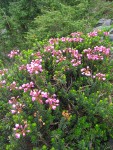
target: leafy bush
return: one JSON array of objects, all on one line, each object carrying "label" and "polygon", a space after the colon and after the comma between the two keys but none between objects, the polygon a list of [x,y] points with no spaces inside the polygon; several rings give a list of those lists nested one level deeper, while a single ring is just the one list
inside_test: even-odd
[{"label": "leafy bush", "polygon": [[[104,149],[108,147],[107,144],[109,140],[113,135],[113,131],[112,127],[113,121],[113,110],[112,97],[113,87],[112,83],[113,79],[112,74],[112,68],[113,62],[110,58],[111,54],[109,49],[110,44],[107,32],[98,31],[94,31],[87,34],[86,35],[80,32],[75,32],[70,35],[71,36],[59,38],[52,38],[47,42],[38,41],[38,45],[35,42],[33,50],[24,50],[21,52],[18,50],[13,50],[7,56],[12,60],[12,64],[8,70],[4,68],[0,70],[1,79],[0,83],[1,111],[0,121],[1,137],[1,148],[6,150],[15,149],[19,150],[24,149],[31,149],[36,150],[41,149],[45,150],[49,149],[53,150],[60,149],[65,150],[70,149],[79,149],[83,150],[90,149]],[[37,46],[41,47],[38,51]]]}]

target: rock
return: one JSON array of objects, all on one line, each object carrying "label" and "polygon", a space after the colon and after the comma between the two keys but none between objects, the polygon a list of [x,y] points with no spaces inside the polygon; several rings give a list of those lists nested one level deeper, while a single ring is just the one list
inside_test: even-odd
[{"label": "rock", "polygon": [[113,27],[109,32],[109,36],[111,41],[113,41]]},{"label": "rock", "polygon": [[99,20],[95,27],[96,29],[96,27],[105,26],[111,26],[109,25],[113,24],[113,20],[111,19],[107,19],[103,18]]},{"label": "rock", "polygon": [[95,27],[95,28],[98,27],[102,26],[103,22],[104,24],[105,19],[103,18],[99,20]]},{"label": "rock", "polygon": [[110,26],[112,24],[112,20],[110,19],[106,19],[103,23],[102,25],[105,26]]},{"label": "rock", "polygon": [[[103,18],[99,20],[94,29],[95,30],[99,30],[108,29],[109,31],[109,29],[113,23],[113,18],[111,19],[107,19]],[[110,40],[113,41],[113,27],[111,30],[110,28],[109,34]]]}]

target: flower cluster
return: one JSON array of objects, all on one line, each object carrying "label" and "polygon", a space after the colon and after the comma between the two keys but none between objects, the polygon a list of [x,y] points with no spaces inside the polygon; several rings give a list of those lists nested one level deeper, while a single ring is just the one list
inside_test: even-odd
[{"label": "flower cluster", "polygon": [[26,65],[21,65],[19,68],[19,70],[26,70],[26,68],[27,70]]},{"label": "flower cluster", "polygon": [[77,66],[81,64],[81,60],[82,54],[79,54],[78,50],[72,49],[73,48],[69,48],[62,50],[55,50],[53,46],[52,45],[52,49],[50,51],[50,47],[45,47],[45,52],[47,52],[51,53],[52,57],[56,57],[56,60],[57,64],[59,62],[65,61],[70,55],[70,59],[72,59],[70,61],[72,65],[73,66]]},{"label": "flower cluster", "polygon": [[49,93],[41,91],[42,90],[32,90],[30,93],[30,94],[32,97],[32,101],[37,101],[41,104],[43,104],[45,99],[45,103],[48,104],[49,104],[49,107],[54,110],[57,109],[55,108],[59,105],[59,101],[60,100],[56,99],[56,95],[55,94],[51,96],[50,97]]},{"label": "flower cluster", "polygon": [[16,89],[17,90],[18,89],[17,84],[14,80],[10,85],[9,87],[11,92],[11,90],[15,90]]},{"label": "flower cluster", "polygon": [[32,82],[28,83],[27,83],[20,86],[19,89],[22,90],[23,88],[24,92],[26,92],[30,89],[34,87],[34,83]]},{"label": "flower cluster", "polygon": [[64,57],[62,51],[61,50],[55,51],[57,50],[54,50],[51,52],[52,56],[57,58],[56,62],[61,62],[65,60],[66,60],[66,59],[65,55]]},{"label": "flower cluster", "polygon": [[2,69],[4,70],[0,70],[0,75],[4,76],[5,74],[8,70],[9,69]]},{"label": "flower cluster", "polygon": [[40,52],[35,52],[37,53],[33,53],[30,55],[38,57],[38,59],[41,59],[42,57]]},{"label": "flower cluster", "polygon": [[0,88],[5,86],[3,85],[7,83],[5,82],[7,81],[3,80],[1,81],[0,82]]},{"label": "flower cluster", "polygon": [[58,41],[67,42],[82,42],[83,40],[83,38],[79,37],[70,38],[68,37],[63,37]]},{"label": "flower cluster", "polygon": [[98,46],[94,47],[94,50],[92,51],[96,52],[100,53],[99,52],[107,56],[110,54],[110,48],[107,48],[103,46]]},{"label": "flower cluster", "polygon": [[17,98],[13,97],[11,97],[10,101],[9,99],[9,104],[13,105],[12,106],[11,113],[13,114],[18,113],[18,114],[22,112],[22,110],[25,105],[18,102],[17,100],[18,96]]},{"label": "flower cluster", "polygon": [[93,37],[98,36],[98,31],[95,31],[88,33],[88,37]]},{"label": "flower cluster", "polygon": [[75,37],[79,37],[84,33],[80,32],[75,32],[70,34],[72,35],[70,36]]},{"label": "flower cluster", "polygon": [[54,38],[49,39],[49,43],[52,45],[57,44],[61,41],[62,42],[78,42],[76,43],[80,42],[84,41],[82,40],[84,39],[79,36],[83,34],[80,32],[73,32],[75,33],[71,33],[72,38],[70,37]]},{"label": "flower cluster", "polygon": [[12,50],[8,55],[8,57],[13,58],[14,56],[19,54],[19,50]]},{"label": "flower cluster", "polygon": [[54,50],[54,46],[52,45],[48,46],[47,46],[44,48],[44,52],[52,52]]},{"label": "flower cluster", "polygon": [[110,35],[109,34],[109,32],[104,32],[103,34],[106,36]]},{"label": "flower cluster", "polygon": [[49,104],[50,108],[51,109],[55,110],[58,105],[59,107],[59,101],[60,100],[56,99],[56,95],[54,93],[50,98],[49,96],[45,102],[48,104]]},{"label": "flower cluster", "polygon": [[14,129],[13,127],[14,133],[16,138],[18,139],[22,136],[25,137],[27,132],[28,133],[31,131],[27,129],[29,128],[28,127],[27,120],[26,122],[25,120],[23,125],[17,124],[16,123]]},{"label": "flower cluster", "polygon": [[43,94],[41,90],[31,90],[30,94],[32,97],[32,101],[37,101],[42,104],[43,104],[43,102],[42,98],[47,98],[48,97],[48,93],[47,92],[43,92]]},{"label": "flower cluster", "polygon": [[81,64],[81,60],[82,54],[80,54],[79,55],[78,50],[71,50],[71,55],[73,59],[71,60],[72,66],[77,66]]},{"label": "flower cluster", "polygon": [[30,74],[34,74],[32,73],[37,74],[38,74],[38,73],[43,71],[42,68],[42,64],[41,66],[42,59],[38,60],[40,59],[35,59],[37,60],[32,60],[32,62],[31,63],[26,65],[27,70]]},{"label": "flower cluster", "polygon": [[49,42],[51,45],[58,44],[59,38],[53,38],[49,39]]},{"label": "flower cluster", "polygon": [[81,71],[82,76],[83,75],[89,76],[93,75],[91,74],[91,70],[88,65],[86,68],[82,68]]},{"label": "flower cluster", "polygon": [[107,48],[103,46],[96,46],[96,48],[95,46],[93,50],[89,48],[82,51],[86,54],[86,55],[89,60],[102,60],[105,58],[102,56],[106,55],[107,57],[110,53],[110,48]]},{"label": "flower cluster", "polygon": [[93,78],[97,78],[99,80],[104,80],[102,81],[106,80],[105,74],[99,73],[98,73],[94,76],[93,77]]}]

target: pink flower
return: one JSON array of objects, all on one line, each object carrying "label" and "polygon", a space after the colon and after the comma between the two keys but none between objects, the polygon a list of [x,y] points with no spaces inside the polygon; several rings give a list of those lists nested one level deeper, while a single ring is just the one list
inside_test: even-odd
[{"label": "pink flower", "polygon": [[90,48],[83,50],[83,51],[89,60],[103,60],[104,59],[104,55],[109,56],[110,52],[110,48],[107,48],[103,46],[98,46],[94,47],[94,49],[90,49]]},{"label": "pink flower", "polygon": [[88,65],[87,68],[83,68],[81,69],[82,75],[91,76],[91,70]]},{"label": "pink flower", "polygon": [[60,100],[56,99],[56,95],[54,93],[51,97],[49,94],[49,93],[41,91],[42,90],[34,90],[30,92],[30,94],[32,97],[32,101],[37,101],[41,104],[43,104],[45,100],[46,105],[47,104],[49,104],[49,107],[52,109],[57,109],[55,108],[59,105],[59,101]]},{"label": "pink flower", "polygon": [[19,50],[13,50],[7,55],[11,58],[15,57],[14,56],[19,54]]},{"label": "pink flower", "polygon": [[11,110],[11,113],[14,114],[16,113],[16,110]]},{"label": "pink flower", "polygon": [[55,110],[58,105],[59,107],[59,101],[60,100],[56,99],[56,95],[52,95],[54,96],[48,98],[45,102],[50,105],[49,106],[49,107],[54,110]]},{"label": "pink flower", "polygon": [[4,84],[6,84],[6,82],[7,81],[4,80],[0,81],[0,87],[4,87]]},{"label": "pink flower", "polygon": [[35,52],[37,53],[33,53],[30,55],[38,57],[38,59],[41,59],[42,57],[40,52]]},{"label": "pink flower", "polygon": [[30,89],[34,87],[34,83],[32,82],[24,84],[18,88],[21,90],[22,90],[23,88],[24,92],[26,92]]},{"label": "pink flower", "polygon": [[52,52],[54,50],[54,46],[52,45],[53,46],[48,46],[44,48],[44,52]]},{"label": "pink flower", "polygon": [[52,38],[48,40],[50,41],[49,42],[51,45],[58,44],[59,39],[57,38]]},{"label": "pink flower", "polygon": [[12,114],[19,113],[17,114],[21,113],[22,110],[25,105],[18,102],[17,100],[18,96],[17,98],[13,97],[11,97],[10,101],[9,99],[9,104],[10,104],[12,108],[11,107],[11,112]]},{"label": "pink flower", "polygon": [[11,83],[9,87],[11,91],[12,90],[15,90],[16,89],[17,91],[18,87],[16,86],[16,82],[14,80],[13,83]]},{"label": "pink flower", "polygon": [[103,34],[106,36],[110,35],[109,34],[109,32],[104,32]]},{"label": "pink flower", "polygon": [[15,136],[18,140],[20,137],[20,133],[15,133]]},{"label": "pink flower", "polygon": [[98,36],[98,32],[97,31],[93,31],[93,32],[88,33],[88,37],[93,37]]},{"label": "pink flower", "polygon": [[26,70],[26,68],[27,70],[26,65],[21,65],[19,68],[19,70]]},{"label": "pink flower", "polygon": [[94,76],[93,77],[93,78],[97,78],[99,80],[104,80],[102,81],[106,80],[105,75],[106,74],[98,73]]},{"label": "pink flower", "polygon": [[18,128],[19,128],[20,125],[19,124],[15,124],[15,127]]},{"label": "pink flower", "polygon": [[76,67],[81,64],[81,60],[74,59],[73,58],[71,62],[73,67],[74,65]]},{"label": "pink flower", "polygon": [[32,60],[32,62],[31,63],[26,65],[27,70],[30,74],[34,74],[32,73],[37,74],[38,74],[38,73],[43,71],[42,68],[42,64],[41,66],[42,59],[38,60],[37,58],[36,60]]},{"label": "pink flower", "polygon": [[44,98],[48,98],[48,93],[46,92],[41,92],[42,97]]},{"label": "pink flower", "polygon": [[75,32],[70,34],[72,35],[70,36],[74,37],[78,37],[84,33],[80,32]]},{"label": "pink flower", "polygon": [[99,55],[91,54],[87,54],[87,58],[90,60],[103,60],[103,56]]},{"label": "pink flower", "polygon": [[14,132],[16,138],[19,139],[21,135],[22,136],[25,137],[27,132],[28,133],[31,131],[27,129],[28,127],[27,121],[23,121],[25,122],[21,125],[19,124],[15,124],[15,128],[13,128]]},{"label": "pink flower", "polygon": [[41,90],[34,90],[30,92],[30,94],[32,97],[32,101],[36,101],[36,99],[39,103],[43,104],[41,92]]},{"label": "pink flower", "polygon": [[8,69],[2,69],[4,70],[0,70],[0,75],[4,76],[5,74],[6,72],[7,74]]}]

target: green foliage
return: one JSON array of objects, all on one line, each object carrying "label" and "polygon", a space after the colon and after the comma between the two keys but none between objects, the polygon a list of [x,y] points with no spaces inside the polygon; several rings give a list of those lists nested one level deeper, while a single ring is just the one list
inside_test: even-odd
[{"label": "green foliage", "polygon": [[[113,137],[113,83],[113,68],[112,53],[113,49],[108,37],[104,35],[102,31],[98,32],[98,36],[89,36],[86,31],[91,31],[93,26],[100,17],[108,15],[107,17],[111,17],[112,13],[111,2],[107,2],[103,1],[103,6],[100,0],[96,0],[92,1],[88,0],[40,0],[34,0],[30,1],[24,0],[6,0],[1,2],[0,17],[1,21],[0,26],[0,88],[0,148],[8,150],[23,150],[71,150],[75,149],[84,150],[102,150],[112,149],[110,143]],[[110,47],[111,51],[110,55],[103,54],[103,60],[89,60],[84,50],[89,48],[94,49],[95,46],[101,46]],[[59,106],[53,107],[46,102],[46,97],[41,97],[41,94],[35,101],[29,92],[35,90],[41,91],[48,93],[49,99],[56,93],[56,98],[60,101]],[[27,66],[31,63],[32,60],[36,60],[40,60],[43,71],[39,71],[38,74],[33,73],[29,73]],[[72,61],[74,51],[78,50],[79,56],[81,59],[81,63],[77,66],[73,66]],[[12,58],[8,58],[8,54],[11,49],[15,50],[20,49],[20,53]],[[32,81],[34,83],[34,87],[28,88],[28,92],[21,89],[23,84],[29,83]],[[85,34],[71,38],[70,33],[74,31],[84,31]],[[90,77],[82,73],[81,69],[85,68],[89,66],[91,73]],[[99,72],[106,74],[105,79],[94,77]],[[15,103],[19,106],[21,106],[17,112],[13,112],[15,109]],[[15,99],[17,100],[12,106],[10,100]],[[2,73],[2,72],[7,67],[9,72]],[[20,65],[24,65],[23,70],[19,70]],[[97,55],[101,56],[101,52],[98,52]],[[71,47],[72,51],[68,52]],[[21,125],[20,129],[17,125]],[[53,39],[47,40],[52,37]],[[81,42],[79,38],[82,38]]]},{"label": "green foliage", "polygon": [[[113,137],[113,132],[112,128],[113,120],[113,109],[112,98],[113,86],[111,83],[113,79],[111,75],[111,69],[113,63],[108,54],[104,55],[104,60],[89,60],[86,55],[84,50],[88,49],[89,47],[92,49],[96,46],[107,46],[111,44],[107,36],[103,36],[103,32],[99,32],[94,36],[88,36],[93,33],[86,34],[78,33],[75,34],[80,34],[80,38],[78,35],[76,38],[80,39],[81,37],[82,41],[70,41],[70,39],[76,39],[69,36],[65,38],[68,41],[63,41],[64,37],[62,38],[50,39],[49,43],[45,41],[40,42],[36,40],[36,42],[32,50],[24,50],[20,52],[20,54],[15,56],[12,60],[12,64],[9,69],[4,76],[1,76],[1,81],[5,79],[6,83],[1,89],[1,115],[0,119],[1,121],[0,125],[1,133],[1,145],[2,149],[12,150],[15,149],[19,150],[28,148],[36,150],[41,149],[45,150],[52,149],[50,150],[62,149],[60,150],[77,149],[83,150],[92,149],[106,149],[109,139]],[[31,95],[29,90],[39,90],[50,93],[48,95],[53,95],[55,93],[60,101],[60,103],[56,110],[52,110],[52,107],[47,105],[44,101],[46,100],[42,98],[44,104],[40,103],[40,97],[36,100],[32,102]],[[37,74],[31,74],[26,70],[19,70],[19,66],[30,64],[32,60],[40,59],[41,55],[43,71]],[[22,109],[17,113],[11,113],[12,108],[11,104],[8,104],[8,99],[12,99],[14,96],[18,103],[23,105]],[[81,63],[77,66],[72,66],[71,60],[73,57],[73,53],[77,48],[80,55],[82,53],[81,59]],[[19,124],[23,125],[27,124],[26,130],[25,137],[20,134],[20,138],[16,137],[16,131],[15,126]],[[20,86],[24,83],[29,83],[30,81],[34,82],[34,87],[33,87],[27,91],[23,92],[23,90],[15,88]],[[81,69],[87,66],[91,67],[91,76],[86,76],[81,74]],[[106,74],[106,80],[102,79],[94,78],[92,77],[99,72]],[[61,61],[60,60],[60,55],[67,58]],[[15,80],[16,86],[12,87],[11,85]],[[36,48],[38,44],[40,48],[38,52]],[[60,49],[61,53],[58,57],[57,55]],[[54,49],[51,54],[51,45]],[[56,52],[53,58],[52,53]],[[69,53],[68,49],[73,49]],[[30,132],[26,133],[28,129]]]}]

